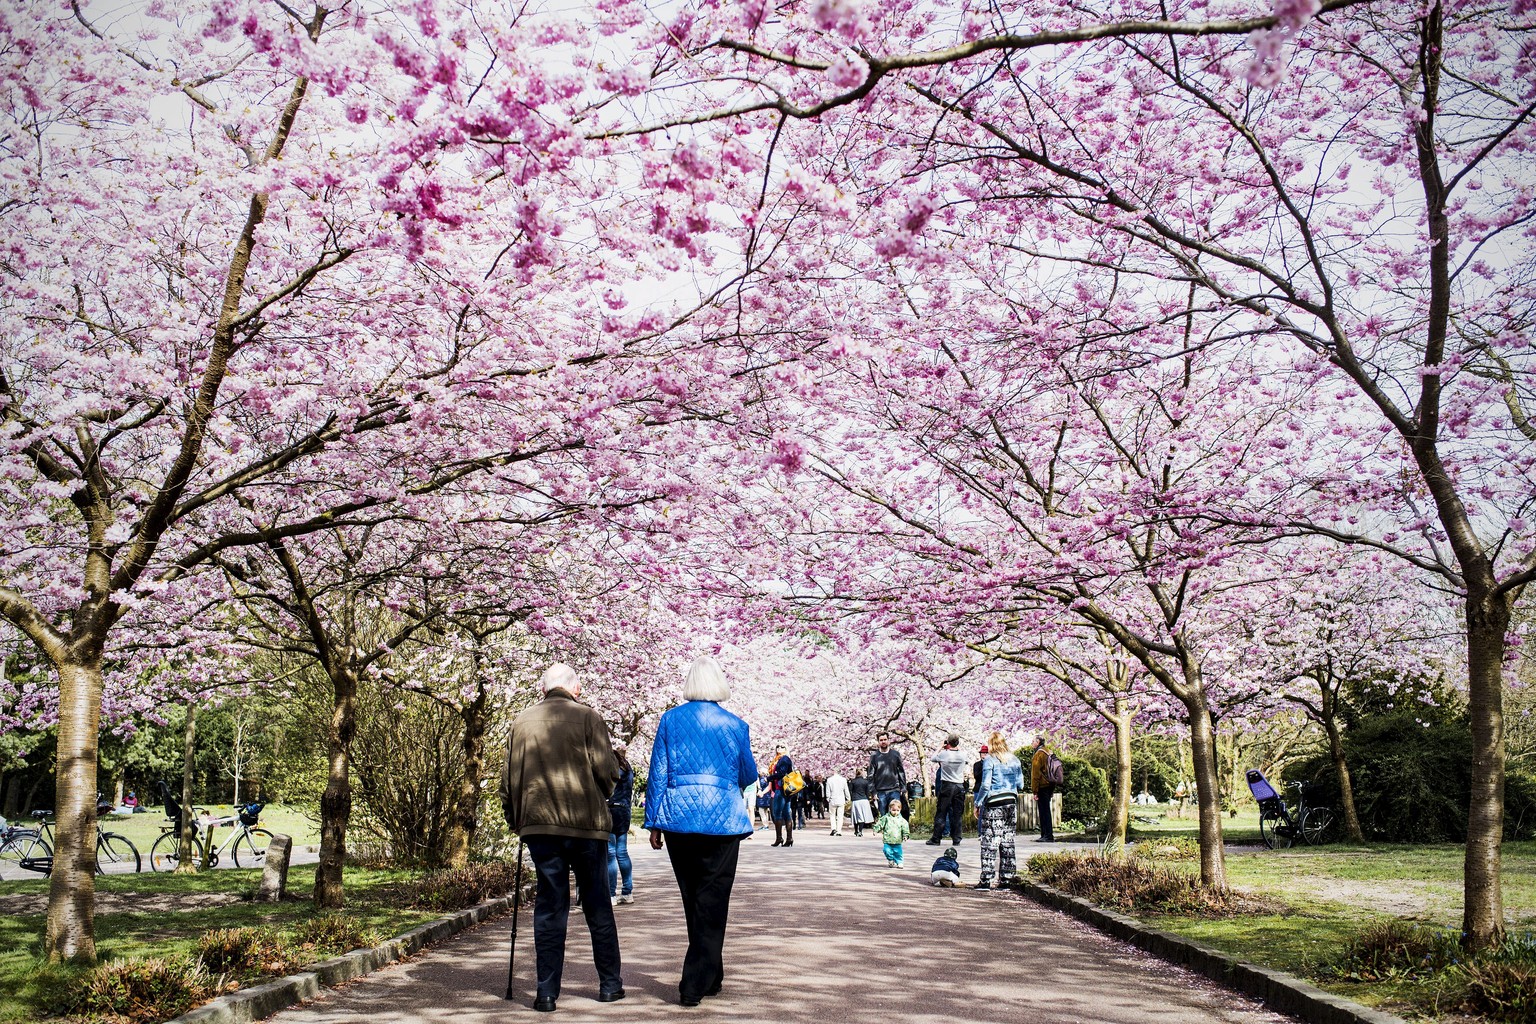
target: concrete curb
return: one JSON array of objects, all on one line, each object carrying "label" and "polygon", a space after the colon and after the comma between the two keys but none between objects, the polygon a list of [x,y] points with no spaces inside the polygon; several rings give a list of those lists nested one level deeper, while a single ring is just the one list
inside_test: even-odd
[{"label": "concrete curb", "polygon": [[319,995],[323,990],[360,977],[470,928],[512,907],[512,897],[502,897],[427,923],[372,948],[355,950],[342,956],[312,966],[309,970],[269,981],[219,997],[165,1023],[167,1024],[247,1024]]},{"label": "concrete curb", "polygon": [[1047,886],[1021,879],[1018,887],[1027,896],[1154,955],[1184,967],[1260,1001],[1273,1010],[1297,1017],[1311,1024],[1407,1024],[1403,1019],[1328,992],[1286,973],[1256,965],[1178,935],[1151,928],[1136,920]]}]

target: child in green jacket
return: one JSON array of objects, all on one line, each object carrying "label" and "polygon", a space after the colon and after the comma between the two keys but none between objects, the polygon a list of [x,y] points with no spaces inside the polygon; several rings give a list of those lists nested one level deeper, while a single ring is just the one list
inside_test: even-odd
[{"label": "child in green jacket", "polygon": [[902,806],[900,799],[892,799],[885,813],[875,823],[873,827],[883,840],[883,850],[889,867],[903,868],[903,843],[910,834],[910,826],[901,814]]}]

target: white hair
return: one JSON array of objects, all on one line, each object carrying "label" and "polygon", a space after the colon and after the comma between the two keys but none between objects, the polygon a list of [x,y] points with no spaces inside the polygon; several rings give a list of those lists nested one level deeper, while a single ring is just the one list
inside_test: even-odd
[{"label": "white hair", "polygon": [[541,692],[546,693],[552,689],[557,688],[563,689],[574,694],[580,689],[580,684],[575,671],[572,667],[564,663],[557,662],[550,665],[543,673],[540,682]]},{"label": "white hair", "polygon": [[688,671],[682,691],[683,700],[719,702],[729,699],[731,692],[720,666],[711,656],[701,655],[693,662]]}]

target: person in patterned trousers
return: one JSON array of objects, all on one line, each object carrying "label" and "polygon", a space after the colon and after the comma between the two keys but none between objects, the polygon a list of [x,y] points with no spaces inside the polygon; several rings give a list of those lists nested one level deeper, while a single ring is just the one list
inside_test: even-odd
[{"label": "person in patterned trousers", "polygon": [[1016,871],[1015,833],[1018,797],[1023,785],[1023,769],[1019,760],[1011,751],[1004,736],[995,731],[988,740],[989,753],[983,763],[981,784],[976,794],[976,802],[981,850],[980,878],[973,889],[991,890],[994,878],[1001,887]]}]

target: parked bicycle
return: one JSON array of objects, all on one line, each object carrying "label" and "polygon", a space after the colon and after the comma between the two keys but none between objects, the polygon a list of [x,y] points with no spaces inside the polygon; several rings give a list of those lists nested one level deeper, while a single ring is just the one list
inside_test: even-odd
[{"label": "parked bicycle", "polygon": [[0,819],[0,862],[10,863],[24,869],[46,873],[51,870],[52,848],[42,835],[39,829],[20,826]]},{"label": "parked bicycle", "polygon": [[[193,845],[194,858],[210,867],[216,867],[224,854],[229,853],[237,867],[254,867],[262,863],[273,834],[258,826],[259,815],[264,805],[260,803],[248,803],[238,808],[236,815],[217,818],[204,817],[197,820],[201,828]],[[150,857],[152,870],[158,872],[174,871],[179,865],[181,848],[181,810],[179,802],[168,796],[165,803],[169,820],[162,826],[162,833],[153,846]],[[215,830],[226,825],[237,826],[227,839],[215,849],[213,842]]]},{"label": "parked bicycle", "polygon": [[[142,858],[135,845],[126,837],[118,833],[103,831],[100,818],[111,811],[113,804],[100,800],[98,793],[96,832],[96,874],[138,872],[142,870]],[[53,848],[57,845],[53,832],[56,823],[53,810],[34,810],[31,816],[37,821],[36,832],[47,852],[43,857],[27,858],[32,862],[19,865],[24,868],[51,875]],[[112,871],[119,866],[123,866],[123,872]]]},{"label": "parked bicycle", "polygon": [[1268,849],[1288,848],[1298,841],[1308,845],[1319,845],[1331,841],[1337,821],[1337,812],[1331,806],[1309,803],[1309,797],[1315,796],[1318,788],[1315,784],[1298,782],[1290,784],[1296,791],[1296,802],[1294,808],[1287,804],[1260,770],[1254,769],[1246,772],[1249,789],[1260,806],[1260,837]]}]

